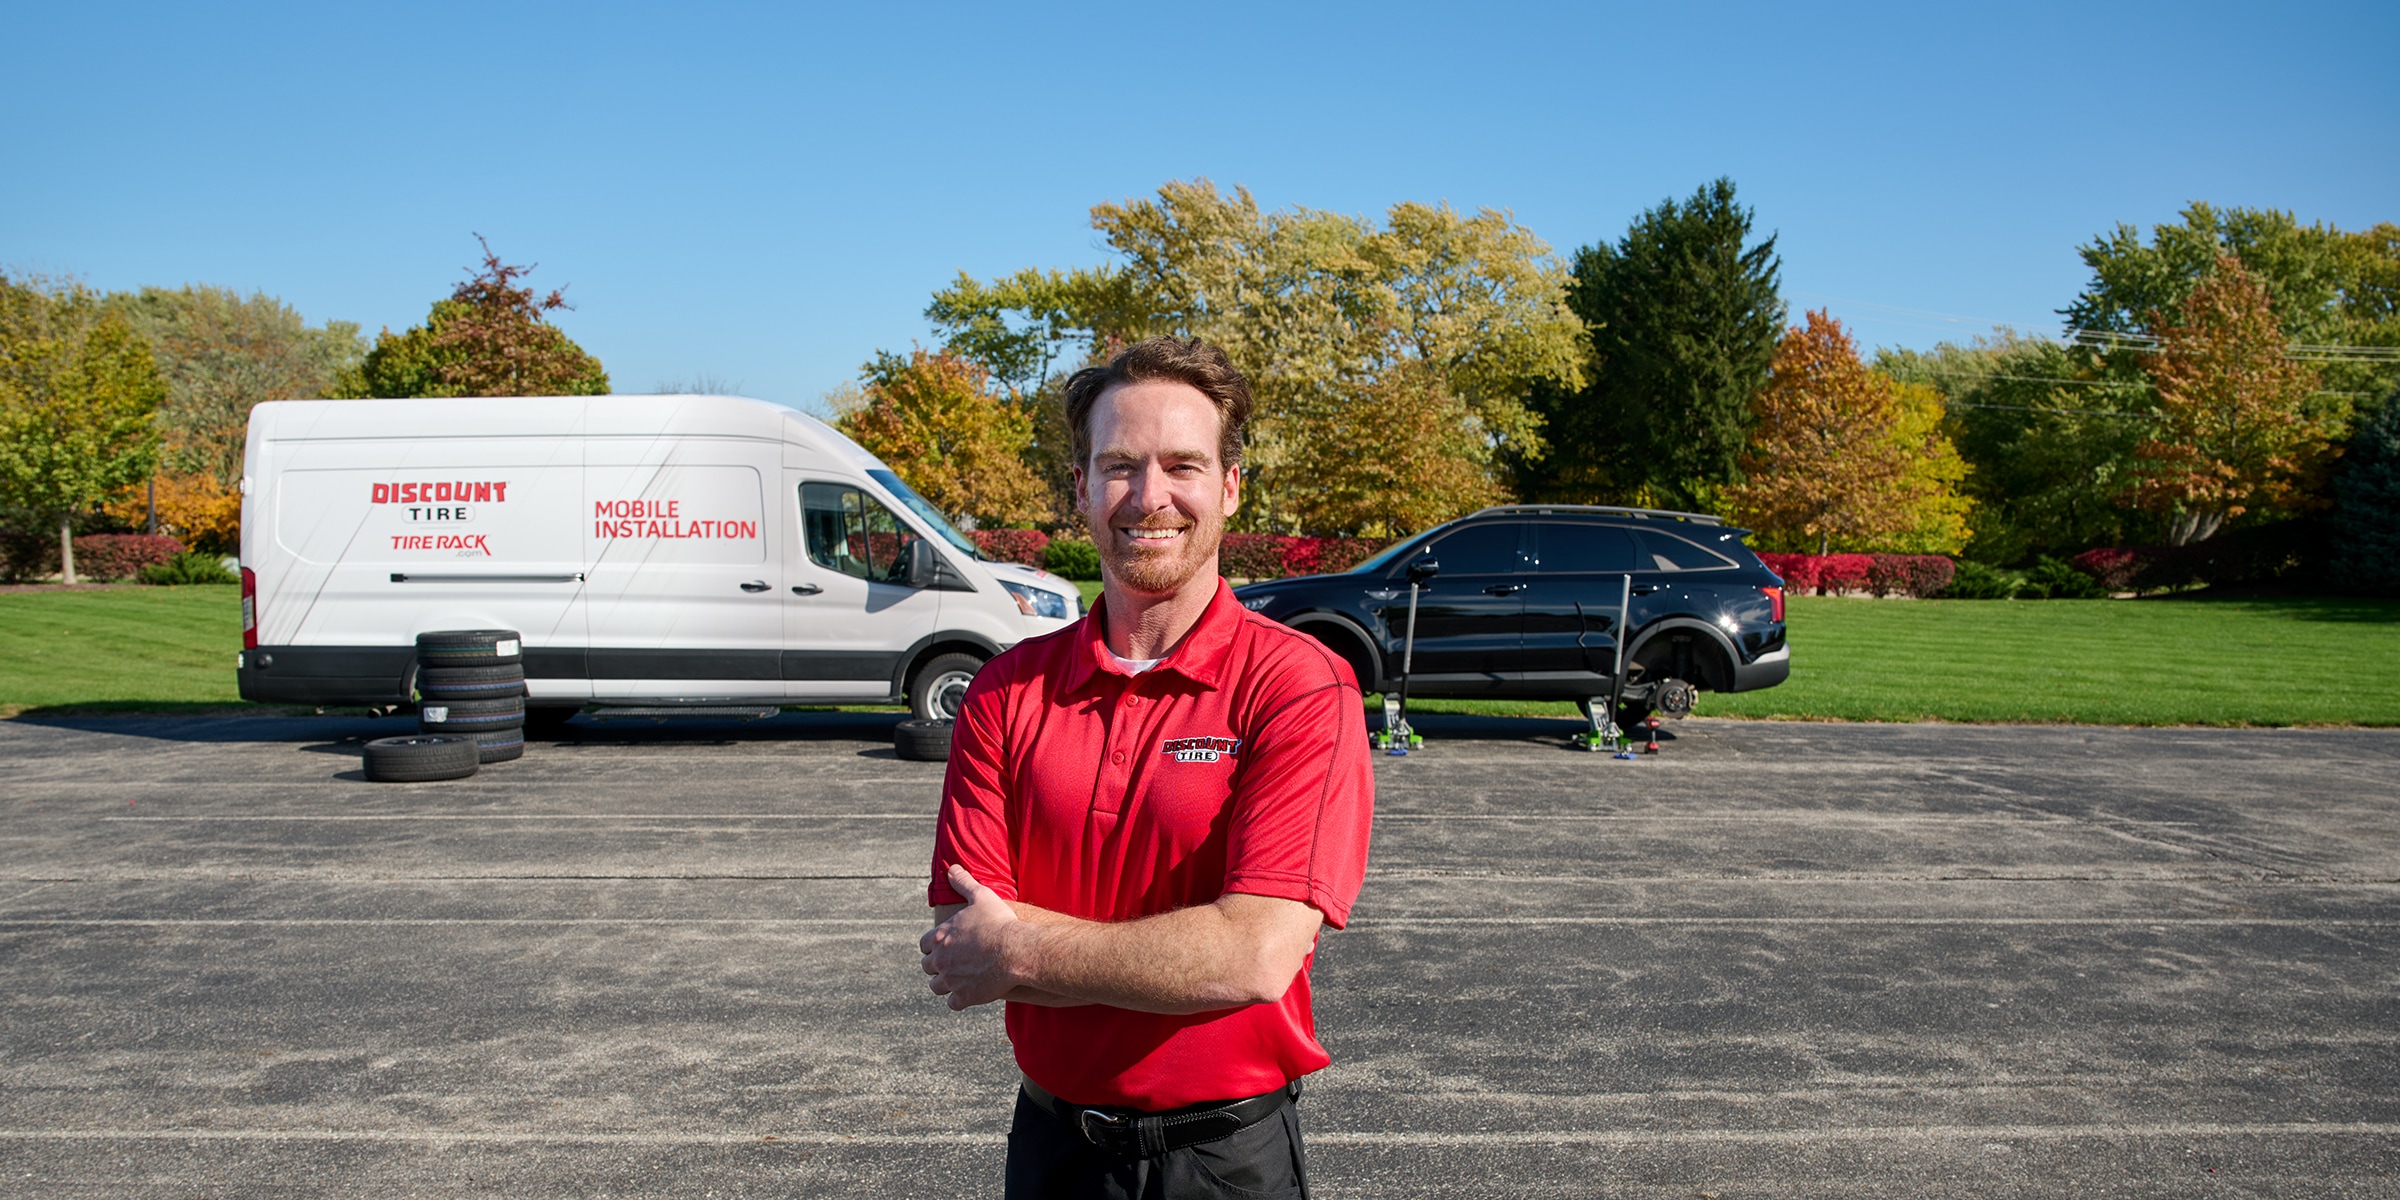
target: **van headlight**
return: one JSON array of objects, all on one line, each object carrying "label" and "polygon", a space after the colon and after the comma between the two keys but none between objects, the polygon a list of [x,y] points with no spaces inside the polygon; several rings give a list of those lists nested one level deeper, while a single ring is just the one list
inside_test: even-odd
[{"label": "van headlight", "polygon": [[1059,593],[1011,581],[1001,581],[1024,615],[1054,619],[1066,619],[1072,614],[1067,598]]}]

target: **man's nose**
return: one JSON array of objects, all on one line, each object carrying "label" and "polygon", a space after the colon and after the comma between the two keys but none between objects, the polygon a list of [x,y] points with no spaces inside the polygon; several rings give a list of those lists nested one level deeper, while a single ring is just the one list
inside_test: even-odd
[{"label": "man's nose", "polygon": [[1128,500],[1144,513],[1164,510],[1172,505],[1171,479],[1163,465],[1151,462],[1134,474]]}]

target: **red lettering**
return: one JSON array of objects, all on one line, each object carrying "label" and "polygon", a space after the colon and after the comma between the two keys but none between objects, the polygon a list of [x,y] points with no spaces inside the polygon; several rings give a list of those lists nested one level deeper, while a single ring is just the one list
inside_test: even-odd
[{"label": "red lettering", "polygon": [[398,485],[399,494],[397,502],[402,503],[416,502],[416,485],[408,483]]},{"label": "red lettering", "polygon": [[669,500],[666,505],[666,511],[665,515],[670,519],[678,517],[680,500]]},{"label": "red lettering", "polygon": [[451,483],[436,483],[434,499],[439,502],[445,502],[453,500],[455,496],[454,488]]},{"label": "red lettering", "polygon": [[489,482],[478,482],[473,485],[473,501],[478,502],[489,502],[491,498],[492,486]]},{"label": "red lettering", "polygon": [[492,485],[493,491],[493,498],[495,502],[505,502],[506,481],[495,481]]},{"label": "red lettering", "polygon": [[371,503],[378,504],[389,503],[391,498],[391,485],[387,483],[374,483],[372,487],[372,498]]}]

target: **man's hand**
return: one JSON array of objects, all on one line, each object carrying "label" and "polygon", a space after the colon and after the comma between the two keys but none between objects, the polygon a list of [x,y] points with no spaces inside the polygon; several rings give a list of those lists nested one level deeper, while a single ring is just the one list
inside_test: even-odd
[{"label": "man's hand", "polygon": [[975,880],[963,866],[953,863],[946,872],[949,885],[969,902],[920,938],[923,970],[932,977],[929,986],[935,994],[944,996],[953,1011],[1002,999],[1026,979],[1015,957],[1019,949],[1012,943],[1024,924],[1007,901]]}]

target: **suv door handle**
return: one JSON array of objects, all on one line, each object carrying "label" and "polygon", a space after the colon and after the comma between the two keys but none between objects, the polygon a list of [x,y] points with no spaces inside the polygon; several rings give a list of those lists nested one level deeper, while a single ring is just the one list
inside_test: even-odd
[{"label": "suv door handle", "polygon": [[759,593],[769,590],[769,585],[763,581],[750,581],[739,584],[740,589],[749,593]]},{"label": "suv door handle", "polygon": [[1531,585],[1519,583],[1489,585],[1483,590],[1486,594],[1498,596],[1511,594],[1525,589]]},{"label": "suv door handle", "polygon": [[1664,585],[1652,583],[1632,584],[1631,593],[1638,596],[1649,595],[1662,589]]},{"label": "suv door handle", "polygon": [[790,590],[793,594],[805,596],[819,594],[823,590],[820,585],[812,584],[793,585]]}]

